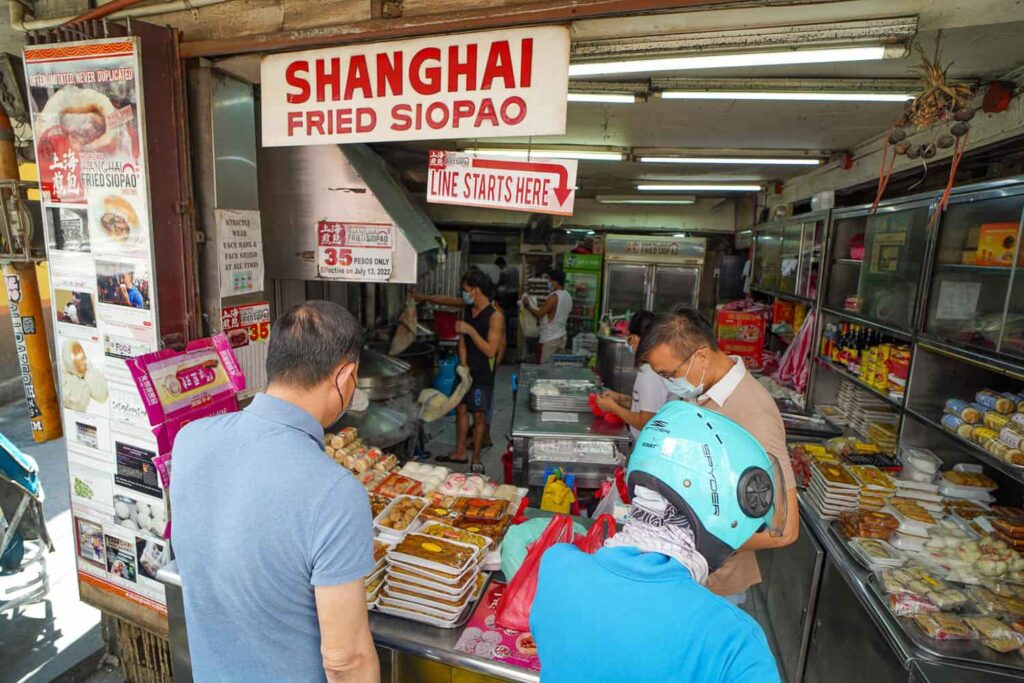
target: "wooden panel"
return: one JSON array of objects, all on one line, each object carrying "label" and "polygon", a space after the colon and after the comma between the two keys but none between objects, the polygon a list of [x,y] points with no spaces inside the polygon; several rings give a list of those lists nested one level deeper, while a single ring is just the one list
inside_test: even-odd
[{"label": "wooden panel", "polygon": [[79,585],[80,597],[82,601],[102,611],[119,617],[164,638],[168,638],[168,624],[166,616],[146,607],[141,606],[80,580]]},{"label": "wooden panel", "polygon": [[363,0],[359,2],[324,2],[316,4],[317,11],[310,11],[310,0],[280,0],[283,7],[283,29],[288,30],[293,30],[319,27],[340,24],[348,24],[365,21],[371,19],[371,3],[367,0]]}]

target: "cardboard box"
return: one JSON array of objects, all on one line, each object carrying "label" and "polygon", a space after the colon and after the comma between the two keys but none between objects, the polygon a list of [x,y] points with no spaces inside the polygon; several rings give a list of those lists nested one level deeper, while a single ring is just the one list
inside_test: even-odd
[{"label": "cardboard box", "polygon": [[[1017,250],[1019,227],[1018,223],[1006,222],[983,224],[980,229],[975,264],[981,266],[989,266],[1010,267],[1013,263],[1014,254]],[[1017,265],[1024,265],[1024,259],[1018,256]]]}]

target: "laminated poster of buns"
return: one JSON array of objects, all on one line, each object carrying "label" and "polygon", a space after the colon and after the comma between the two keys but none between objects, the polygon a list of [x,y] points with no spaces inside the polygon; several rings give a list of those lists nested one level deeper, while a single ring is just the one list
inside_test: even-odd
[{"label": "laminated poster of buns", "polygon": [[116,113],[116,109],[108,97],[96,90],[74,86],[68,86],[63,88],[47,101],[42,113],[56,118],[64,132],[71,147],[77,151],[115,152],[120,144],[124,129],[108,127],[108,117]]},{"label": "laminated poster of buns", "polygon": [[132,235],[138,235],[140,228],[139,218],[135,210],[128,201],[121,197],[113,195],[108,195],[102,199],[102,213],[100,221],[104,234],[113,241],[122,243],[127,242]]}]

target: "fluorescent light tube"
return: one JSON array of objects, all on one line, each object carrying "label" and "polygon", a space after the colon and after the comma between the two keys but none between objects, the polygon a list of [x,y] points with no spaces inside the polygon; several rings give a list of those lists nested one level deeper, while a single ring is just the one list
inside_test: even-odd
[{"label": "fluorescent light tube", "polygon": [[678,157],[656,156],[642,156],[639,161],[647,163],[703,164],[732,164],[755,165],[782,165],[815,166],[822,164],[820,159],[809,158],[749,157],[745,158],[737,157]]},{"label": "fluorescent light tube", "polygon": [[906,52],[902,46],[891,50],[885,46],[829,48],[738,53],[627,60],[584,62],[569,64],[569,77],[598,76],[628,73],[768,66],[879,60],[886,57],[887,52],[893,56],[901,56]]},{"label": "fluorescent light tube", "polygon": [[567,98],[568,102],[605,103],[612,103],[633,104],[637,102],[637,96],[630,94],[600,93],[569,92]]},{"label": "fluorescent light tube", "polygon": [[894,102],[899,103],[914,99],[914,94],[869,92],[853,93],[823,92],[786,92],[732,91],[701,91],[667,90],[658,94],[663,99],[720,100],[795,101],[871,102]]},{"label": "fluorescent light tube", "polygon": [[642,204],[646,205],[655,204],[664,205],[668,204],[679,205],[690,205],[695,203],[695,197],[692,195],[670,195],[654,196],[632,195],[596,195],[596,201],[603,204]]},{"label": "fluorescent light tube", "polygon": [[639,184],[636,186],[638,191],[664,191],[687,192],[707,191],[752,192],[760,191],[763,187],[759,185],[733,184]]},{"label": "fluorescent light tube", "polygon": [[523,159],[563,159],[621,161],[623,157],[623,152],[575,150],[546,149],[506,148],[468,148],[462,151],[468,154],[487,156],[502,156]]}]

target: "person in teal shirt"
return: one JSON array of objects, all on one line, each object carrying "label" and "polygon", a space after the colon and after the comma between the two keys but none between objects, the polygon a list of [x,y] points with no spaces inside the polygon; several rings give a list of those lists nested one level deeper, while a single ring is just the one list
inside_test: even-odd
[{"label": "person in teal shirt", "polygon": [[776,496],[777,467],[751,435],[727,418],[678,400],[661,409],[640,432],[627,475],[631,499],[630,517],[622,531],[608,540],[603,548],[590,556],[569,544],[555,545],[543,555],[530,623],[541,661],[541,683],[585,682],[590,683],[678,683],[779,682],[778,667],[761,628],[748,614],[703,587],[708,575],[758,530],[771,526],[782,498]]}]

